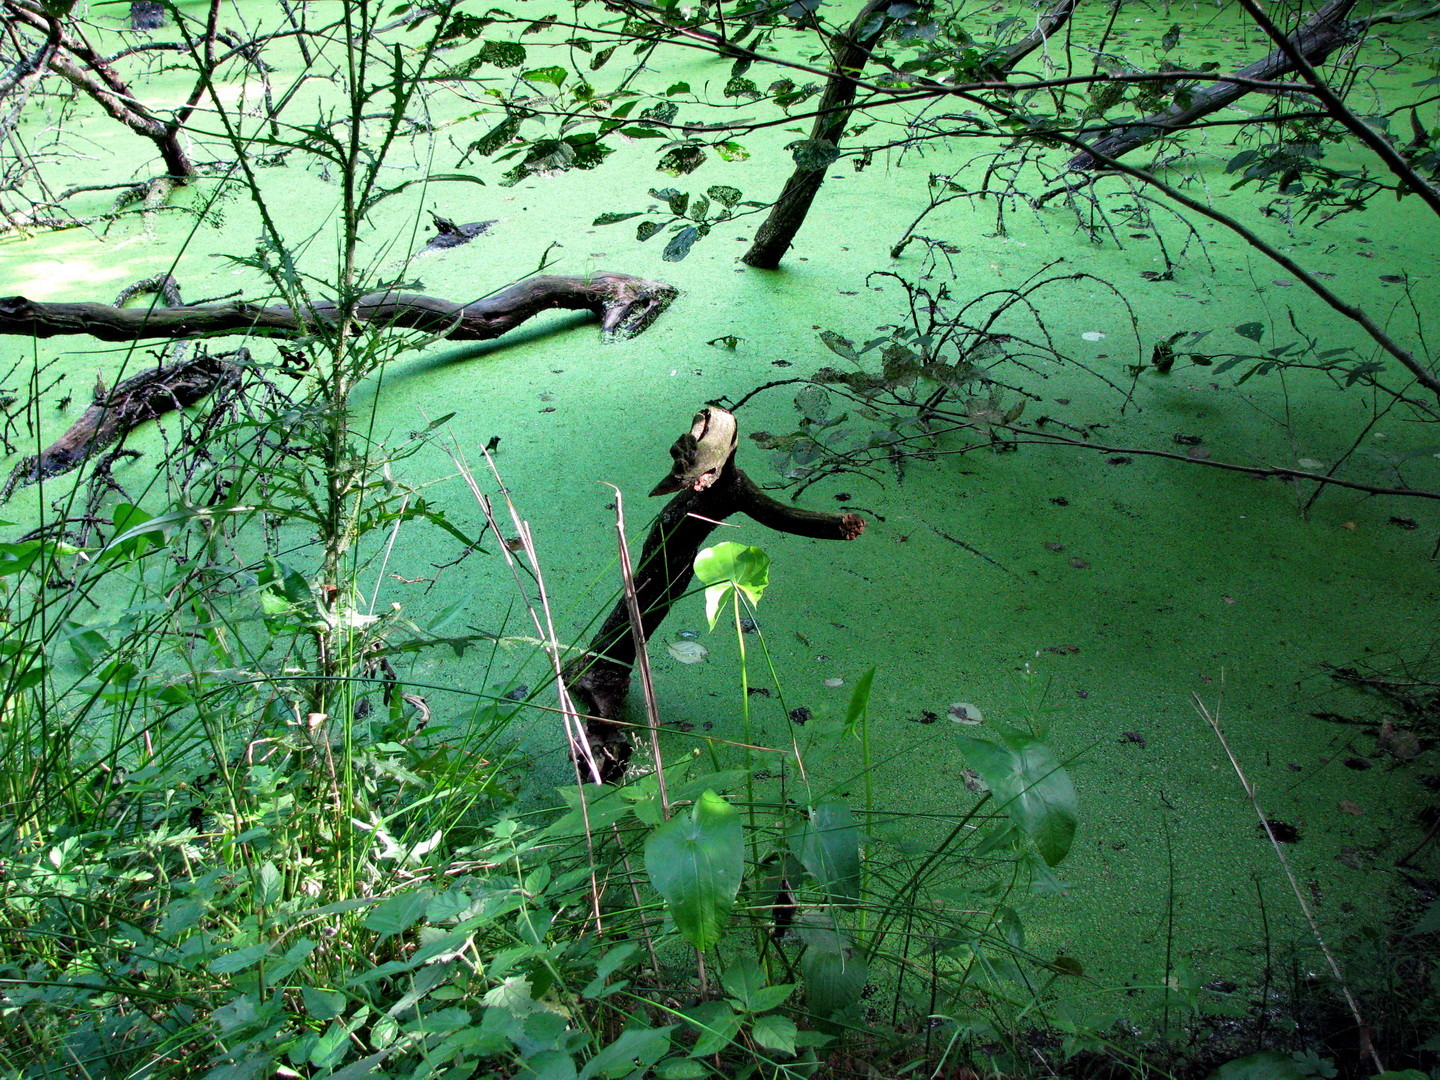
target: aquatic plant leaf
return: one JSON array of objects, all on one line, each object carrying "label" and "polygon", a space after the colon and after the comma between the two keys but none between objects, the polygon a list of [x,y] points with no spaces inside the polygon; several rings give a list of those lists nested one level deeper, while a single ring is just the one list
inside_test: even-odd
[{"label": "aquatic plant leaf", "polygon": [[861,870],[859,836],[852,811],[843,803],[832,801],[815,805],[806,821],[792,829],[789,839],[790,848],[816,883],[827,895],[832,903],[848,907],[857,905],[860,898],[860,874]]},{"label": "aquatic plant leaf", "polygon": [[697,642],[689,640],[680,640],[669,645],[667,649],[672,658],[683,664],[693,664],[703,662],[708,655],[708,650],[702,645]]},{"label": "aquatic plant leaf", "polygon": [[744,845],[740,815],[728,802],[712,790],[706,790],[692,806],[655,830],[644,846],[645,865],[652,884],[665,900],[666,907],[681,937],[703,951],[717,944],[740,887],[744,869]]},{"label": "aquatic plant leaf", "polygon": [[732,589],[739,589],[752,604],[758,604],[768,584],[769,556],[760,548],[727,541],[702,550],[696,557],[694,564],[695,575],[706,588],[705,597],[707,617],[711,630],[715,629],[721,605],[728,599]]},{"label": "aquatic plant leaf", "polygon": [[1001,745],[957,733],[961,751],[967,765],[976,771],[1011,818],[1034,843],[1047,865],[1054,866],[1064,859],[1072,844],[1078,821],[1078,801],[1073,784],[1051,748],[1026,733],[1014,730],[1001,730]]},{"label": "aquatic plant leaf", "polygon": [[853,733],[857,723],[868,708],[869,701],[876,668],[871,666],[857,681],[853,689],[847,711],[845,730],[848,735]]},{"label": "aquatic plant leaf", "polygon": [[806,1002],[813,1014],[822,1017],[832,1016],[859,1001],[868,979],[868,969],[864,960],[841,935],[829,929],[805,928],[798,931],[807,946],[799,964],[804,985]]}]

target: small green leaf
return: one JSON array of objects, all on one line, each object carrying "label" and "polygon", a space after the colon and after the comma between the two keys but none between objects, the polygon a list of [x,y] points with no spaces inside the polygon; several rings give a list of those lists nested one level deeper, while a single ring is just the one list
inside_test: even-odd
[{"label": "small green leaf", "polygon": [[845,723],[845,732],[853,733],[857,723],[867,710],[876,669],[873,665],[857,681],[851,695]]},{"label": "small green leaf", "polygon": [[566,68],[556,65],[526,70],[520,77],[530,82],[545,82],[553,84],[558,88],[562,86],[568,74]]},{"label": "small green leaf", "polygon": [[664,223],[647,220],[639,223],[636,235],[638,240],[642,242],[647,240],[663,229]]},{"label": "small green leaf", "polygon": [[795,1040],[799,1030],[792,1021],[784,1016],[767,1015],[760,1017],[755,1021],[752,1032],[757,1043],[770,1050],[793,1055],[795,1051]]},{"label": "small green leaf", "polygon": [[1234,327],[1235,333],[1254,342],[1259,342],[1265,334],[1265,326],[1260,322],[1248,322]]},{"label": "small green leaf", "polygon": [[639,216],[643,212],[630,212],[626,213],[614,212],[607,212],[600,215],[592,221],[592,226],[597,226],[606,225],[623,221]]},{"label": "small green leaf", "polygon": [[727,541],[703,550],[695,557],[694,568],[696,576],[706,588],[705,597],[707,618],[711,629],[715,628],[722,603],[729,597],[730,590],[738,588],[752,604],[758,604],[768,584],[769,557],[762,549]]}]

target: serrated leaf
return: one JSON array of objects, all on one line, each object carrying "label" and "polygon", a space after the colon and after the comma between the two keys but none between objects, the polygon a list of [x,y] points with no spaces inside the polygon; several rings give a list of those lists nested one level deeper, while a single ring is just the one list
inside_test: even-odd
[{"label": "serrated leaf", "polygon": [[384,937],[402,933],[423,917],[430,896],[420,889],[391,896],[364,916],[361,924]]},{"label": "serrated leaf", "polygon": [[795,1040],[799,1030],[791,1020],[783,1016],[771,1015],[758,1017],[752,1028],[752,1033],[757,1043],[770,1050],[793,1055],[795,1051]]}]

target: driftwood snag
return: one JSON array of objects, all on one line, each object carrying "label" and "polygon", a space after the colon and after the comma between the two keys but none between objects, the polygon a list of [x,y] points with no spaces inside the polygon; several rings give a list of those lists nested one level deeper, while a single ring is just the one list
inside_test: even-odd
[{"label": "driftwood snag", "polygon": [[[853,540],[862,534],[866,522],[858,513],[829,514],[792,507],[770,497],[735,464],[738,429],[734,415],[711,405],[696,415],[690,431],[680,436],[671,449],[672,469],[651,495],[679,493],[663,508],[649,531],[633,578],[641,617],[640,638],[648,642],[691,582],[695,557],[718,523],[738,512],[773,530],[819,539]],[[592,639],[586,653],[566,666],[563,679],[578,703],[588,713],[587,734],[604,781],[613,783],[622,777],[633,748],[623,726],[619,724],[638,650],[625,599],[621,598]]]},{"label": "driftwood snag", "polygon": [[[535,276],[468,305],[424,295],[389,292],[369,293],[355,302],[354,318],[389,329],[414,329],[455,340],[492,340],[547,309],[589,310],[598,316],[604,333],[626,338],[642,333],[675,298],[675,287],[625,274],[602,272],[589,277]],[[335,324],[341,315],[338,304],[320,300],[299,311],[287,305],[261,306],[244,302],[143,309],[119,309],[99,303],[41,303],[20,296],[0,297],[0,334],[46,337],[85,334],[107,341],[131,341],[153,338],[189,338],[229,334],[287,337],[302,336]]]},{"label": "driftwood snag", "polygon": [[[607,337],[628,338],[643,332],[668,306],[678,292],[672,286],[620,273],[602,273],[587,277],[535,276],[476,302],[463,304],[427,296],[386,292],[366,295],[356,303],[356,318],[388,328],[416,329],[459,340],[492,340],[547,309],[588,310],[596,314]],[[338,319],[337,305],[321,302],[299,313],[284,304],[262,307],[241,303],[184,306],[173,278],[163,273],[122,290],[114,306],[97,303],[40,303],[18,296],[0,297],[0,334],[45,337],[86,334],[106,341],[133,341],[150,338],[187,339],[228,333],[297,338]],[[241,351],[162,365],[126,379],[107,392],[101,380],[92,404],[68,432],[38,456],[23,459],[0,492],[1,503],[16,489],[72,470],[98,451],[118,441],[140,424],[197,403],[228,379],[237,377],[236,356],[248,361],[249,353]],[[139,293],[159,294],[167,306],[127,309],[120,305]]]}]

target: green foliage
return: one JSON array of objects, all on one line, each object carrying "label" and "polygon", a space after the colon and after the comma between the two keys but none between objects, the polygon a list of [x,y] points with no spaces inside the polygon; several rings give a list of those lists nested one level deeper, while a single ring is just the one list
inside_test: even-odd
[{"label": "green foliage", "polygon": [[711,629],[715,628],[722,606],[736,593],[742,594],[751,605],[758,604],[768,584],[770,557],[758,548],[727,541],[702,550],[696,557],[694,567],[696,577],[705,587],[706,616]]},{"label": "green foliage", "polygon": [[652,884],[665,900],[667,909],[680,935],[701,951],[711,948],[720,941],[726,920],[740,888],[744,870],[744,846],[740,816],[733,807],[713,791],[706,792],[685,812],[656,829],[645,845],[645,864]]},{"label": "green foliage", "polygon": [[1032,842],[1045,862],[1053,867],[1063,860],[1070,850],[1078,822],[1078,801],[1074,786],[1052,749],[1024,731],[995,727],[998,743],[956,733],[967,766],[975,770],[999,804]]}]

